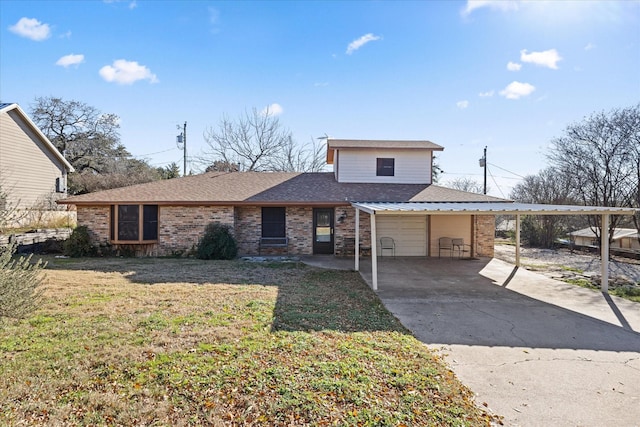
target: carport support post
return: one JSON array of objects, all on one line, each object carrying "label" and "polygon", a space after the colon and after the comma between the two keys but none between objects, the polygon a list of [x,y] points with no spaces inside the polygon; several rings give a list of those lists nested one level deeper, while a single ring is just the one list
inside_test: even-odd
[{"label": "carport support post", "polygon": [[515,263],[516,267],[520,267],[521,266],[520,255],[520,215],[516,213],[516,218],[515,239],[515,258],[516,256]]},{"label": "carport support post", "polygon": [[372,276],[372,289],[376,292],[378,287],[377,280],[377,251],[376,222],[375,211],[370,214],[371,232],[371,254]]},{"label": "carport support post", "polygon": [[361,211],[357,208],[355,208],[355,249],[354,247],[355,255],[355,271],[359,271],[359,257],[360,253],[359,246],[359,241],[360,239],[359,232],[360,226],[359,228],[360,217],[359,212]]},{"label": "carport support post", "polygon": [[609,224],[610,214],[603,214],[601,224],[601,291],[604,293],[608,293],[609,264]]}]

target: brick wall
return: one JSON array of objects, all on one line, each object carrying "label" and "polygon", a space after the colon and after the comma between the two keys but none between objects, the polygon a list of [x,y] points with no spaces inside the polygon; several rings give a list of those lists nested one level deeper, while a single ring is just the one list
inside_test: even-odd
[{"label": "brick wall", "polygon": [[83,206],[77,206],[77,222],[78,226],[87,226],[93,243],[97,245],[108,243],[110,235],[109,229],[110,227],[110,206],[87,207]]},{"label": "brick wall", "polygon": [[284,255],[288,253],[292,255],[312,254],[313,230],[313,209],[310,207],[287,207],[285,220],[286,228],[286,233],[289,240],[288,248],[264,248],[259,252],[259,244],[262,233],[261,220],[262,222],[262,208],[255,206],[236,207],[235,218],[236,237],[238,241],[239,250],[239,254],[246,255],[256,255],[260,252],[263,255]]},{"label": "brick wall", "polygon": [[234,208],[231,206],[160,206],[158,222],[159,226],[158,233],[158,243],[156,247],[158,255],[166,255],[170,254],[174,251],[189,250],[196,245],[200,237],[203,235],[206,225],[213,222],[228,225],[234,227]]},{"label": "brick wall", "polygon": [[476,245],[476,255],[486,257],[494,257],[495,220],[495,216],[491,215],[475,215],[474,218],[475,221],[474,228],[475,233],[474,238]]},{"label": "brick wall", "polygon": [[310,207],[288,207],[286,210],[286,223],[287,235],[289,239],[289,253],[299,255],[308,255],[313,253],[313,209]]},{"label": "brick wall", "polygon": [[254,255],[258,254],[259,246],[259,241],[261,234],[261,208],[253,206],[249,207],[242,206],[235,208],[235,223],[236,237],[238,244],[238,253],[242,255]]},{"label": "brick wall", "polygon": [[[212,222],[216,222],[229,225],[233,227],[234,223],[234,217],[233,206],[195,206],[191,207],[179,206],[160,206],[159,214],[158,244],[140,246],[140,254],[147,255],[168,255],[175,251],[188,251],[196,244],[203,233],[206,225]],[[110,206],[94,207],[78,206],[77,211],[78,225],[84,225],[89,228],[92,241],[95,245],[105,244],[109,242],[110,234]],[[131,248],[137,247],[139,245],[124,245]]]},{"label": "brick wall", "polygon": [[[337,207],[335,210],[335,230],[334,234],[335,244],[335,254],[341,256],[353,256],[354,252],[355,232],[355,208],[350,207]],[[360,211],[360,243],[361,247],[371,248],[370,231],[370,215]],[[345,218],[341,221],[338,220],[343,217]]]},{"label": "brick wall", "polygon": [[[159,243],[145,250],[147,254],[158,255],[167,255],[180,250],[190,250],[198,241],[206,225],[212,222],[222,223],[234,227],[240,255],[257,255],[261,233],[261,207],[251,206],[234,207],[230,206],[181,206],[169,207],[161,206],[159,210]],[[313,209],[309,207],[286,207],[286,228],[289,241],[289,254],[294,255],[313,254]],[[355,239],[355,208],[349,207],[335,207],[334,238],[336,255],[353,255],[353,243]],[[109,242],[110,212],[109,207],[85,207],[79,206],[77,212],[79,225],[88,225],[94,243],[99,244]],[[477,215],[473,217],[474,223],[474,234],[473,238],[478,256],[494,257],[495,218],[491,215]],[[361,246],[370,248],[370,215],[360,212],[360,230]],[[262,251],[263,255],[287,254],[286,248],[269,248]]]}]

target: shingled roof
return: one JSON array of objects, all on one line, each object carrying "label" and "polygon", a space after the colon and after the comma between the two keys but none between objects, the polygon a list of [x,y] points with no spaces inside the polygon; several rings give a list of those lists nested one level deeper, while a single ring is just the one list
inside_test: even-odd
[{"label": "shingled roof", "polygon": [[335,180],[333,173],[239,172],[210,172],[204,174],[158,181],[70,197],[58,202],[64,204],[88,205],[129,204],[191,205],[346,205],[353,201],[386,202],[493,202],[505,200],[489,196],[455,190],[434,185],[416,184],[340,183]]}]

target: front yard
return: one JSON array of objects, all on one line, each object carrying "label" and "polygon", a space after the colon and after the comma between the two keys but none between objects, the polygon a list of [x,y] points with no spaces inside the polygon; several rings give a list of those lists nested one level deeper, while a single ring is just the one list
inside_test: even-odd
[{"label": "front yard", "polygon": [[52,259],[46,272],[44,305],[28,319],[6,325],[0,332],[0,425],[395,425],[483,426],[501,421],[475,406],[472,393],[460,383],[437,356],[412,337],[384,307],[355,272],[324,271],[299,264],[258,264],[239,261],[207,261],[176,259]]}]

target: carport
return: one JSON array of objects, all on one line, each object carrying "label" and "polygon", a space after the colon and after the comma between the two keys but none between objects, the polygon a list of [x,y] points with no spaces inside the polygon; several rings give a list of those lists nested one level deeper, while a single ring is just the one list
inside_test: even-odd
[{"label": "carport", "polygon": [[[516,266],[520,267],[520,229],[521,215],[596,215],[601,216],[602,229],[609,229],[610,215],[632,215],[639,209],[618,207],[594,207],[588,206],[532,204],[500,202],[381,202],[352,202],[351,204],[355,209],[355,247],[360,248],[360,211],[370,214],[371,267],[372,285],[373,290],[378,290],[377,233],[377,218],[382,218],[386,216],[397,216],[397,221],[402,222],[407,218],[446,215],[453,216],[468,215],[514,215],[516,220]],[[609,264],[609,245],[608,234],[602,234],[601,239],[601,288],[602,292],[608,292]],[[355,250],[355,270],[359,272],[360,262],[359,250]]]}]

